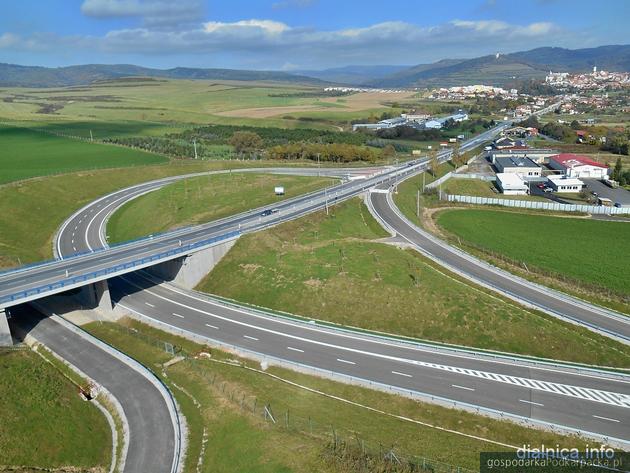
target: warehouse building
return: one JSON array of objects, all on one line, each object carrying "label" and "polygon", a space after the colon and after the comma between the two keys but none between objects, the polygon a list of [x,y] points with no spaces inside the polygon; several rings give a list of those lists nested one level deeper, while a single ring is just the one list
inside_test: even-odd
[{"label": "warehouse building", "polygon": [[528,194],[529,188],[527,184],[518,174],[512,173],[496,173],[496,183],[498,188],[503,194],[508,195],[523,195]]},{"label": "warehouse building", "polygon": [[541,175],[541,167],[529,158],[523,157],[505,157],[501,158],[496,158],[494,163],[497,170],[500,173],[518,174],[521,178],[539,178]]},{"label": "warehouse building", "polygon": [[592,160],[587,157],[568,153],[563,153],[550,157],[549,162],[549,166],[553,169],[562,171],[565,176],[573,178],[583,178],[608,179],[608,167],[604,164]]},{"label": "warehouse building", "polygon": [[579,179],[565,176],[552,175],[548,177],[548,181],[554,191],[562,193],[577,193],[581,191],[585,184]]}]

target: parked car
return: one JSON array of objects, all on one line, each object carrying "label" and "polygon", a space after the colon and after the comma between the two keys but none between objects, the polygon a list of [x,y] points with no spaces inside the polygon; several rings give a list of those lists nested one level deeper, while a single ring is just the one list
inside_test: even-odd
[{"label": "parked car", "polygon": [[545,190],[543,191],[547,193],[549,192],[553,192],[553,189],[550,187],[546,187],[542,190]]},{"label": "parked car", "polygon": [[596,197],[599,195],[597,192],[593,191],[591,191],[591,194]]},{"label": "parked car", "polygon": [[618,202],[617,201],[614,205],[615,207],[620,208],[622,207],[622,204]]}]

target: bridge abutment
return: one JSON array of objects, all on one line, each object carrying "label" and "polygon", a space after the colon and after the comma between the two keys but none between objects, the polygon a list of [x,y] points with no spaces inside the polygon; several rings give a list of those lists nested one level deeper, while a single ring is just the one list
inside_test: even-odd
[{"label": "bridge abutment", "polygon": [[200,251],[172,260],[156,265],[147,269],[148,272],[166,281],[171,282],[181,287],[188,289],[194,288],[216,265],[232,247],[235,243],[237,238],[234,238]]},{"label": "bridge abutment", "polygon": [[13,346],[13,341],[8,322],[7,318],[6,309],[0,309],[0,346]]},{"label": "bridge abutment", "polygon": [[102,280],[82,287],[77,297],[81,304],[90,309],[95,309],[107,314],[112,312],[113,306],[107,280]]}]

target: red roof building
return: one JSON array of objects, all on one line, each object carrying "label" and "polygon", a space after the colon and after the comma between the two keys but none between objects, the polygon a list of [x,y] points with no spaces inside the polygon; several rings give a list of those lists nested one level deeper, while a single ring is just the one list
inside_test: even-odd
[{"label": "red roof building", "polygon": [[551,168],[563,171],[567,177],[582,178],[592,178],[603,179],[608,177],[608,166],[604,164],[595,161],[587,157],[568,153],[562,153],[550,157],[549,164]]}]

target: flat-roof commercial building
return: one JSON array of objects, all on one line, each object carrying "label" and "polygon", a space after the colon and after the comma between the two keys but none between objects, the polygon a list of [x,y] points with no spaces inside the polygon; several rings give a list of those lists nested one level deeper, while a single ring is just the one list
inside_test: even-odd
[{"label": "flat-roof commercial building", "polygon": [[518,175],[514,173],[496,173],[496,180],[497,186],[502,193],[506,195],[523,195],[528,194],[529,188],[526,182]]},{"label": "flat-roof commercial building", "polygon": [[592,160],[587,157],[568,153],[563,153],[550,157],[549,162],[549,166],[553,169],[559,170],[563,172],[565,176],[575,178],[585,178],[606,179],[608,176],[608,167],[604,164]]},{"label": "flat-roof commercial building", "polygon": [[550,184],[554,191],[562,193],[577,193],[581,191],[585,184],[579,179],[565,176],[552,175],[547,178]]},{"label": "flat-roof commercial building", "polygon": [[493,165],[497,158],[514,157],[526,157],[539,164],[544,162],[548,158],[558,154],[558,151],[550,149],[541,149],[528,148],[524,149],[494,149],[488,151],[488,155]]},{"label": "flat-roof commercial building", "polygon": [[499,173],[506,173],[517,174],[524,178],[535,178],[541,176],[541,167],[529,158],[523,157],[505,157],[501,158],[496,158],[494,163]]}]

